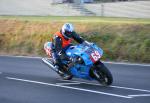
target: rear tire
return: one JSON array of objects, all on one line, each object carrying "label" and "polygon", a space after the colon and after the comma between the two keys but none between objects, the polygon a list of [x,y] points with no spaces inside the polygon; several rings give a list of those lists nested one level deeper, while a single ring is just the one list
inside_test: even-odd
[{"label": "rear tire", "polygon": [[73,77],[73,75],[69,72],[67,68],[65,68],[62,70],[63,74],[60,74],[61,78],[65,80],[71,80]]},{"label": "rear tire", "polygon": [[63,80],[70,80],[74,77],[73,76],[68,74],[63,74],[65,75],[60,75]]},{"label": "rear tire", "polygon": [[101,63],[97,64],[93,70],[93,74],[94,74],[96,80],[102,84],[104,86],[108,86],[112,84],[113,80],[112,74],[110,72],[104,64],[100,62]]}]

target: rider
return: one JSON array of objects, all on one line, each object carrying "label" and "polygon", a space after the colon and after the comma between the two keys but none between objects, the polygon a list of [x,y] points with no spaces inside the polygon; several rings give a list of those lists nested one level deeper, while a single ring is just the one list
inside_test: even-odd
[{"label": "rider", "polygon": [[74,28],[72,24],[70,23],[66,23],[62,26],[61,30],[55,33],[52,40],[54,47],[53,51],[55,55],[56,66],[57,64],[58,66],[60,71],[64,71],[64,67],[63,69],[64,64],[62,62],[62,58],[68,58],[66,54],[65,53],[65,52],[70,45],[71,47],[71,43],[73,39],[77,42],[79,43],[83,43],[84,41],[74,30]]}]

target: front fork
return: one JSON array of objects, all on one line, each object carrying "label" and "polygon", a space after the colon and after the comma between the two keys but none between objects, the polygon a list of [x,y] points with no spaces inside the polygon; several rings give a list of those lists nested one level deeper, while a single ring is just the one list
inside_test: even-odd
[{"label": "front fork", "polygon": [[99,74],[98,76],[97,69],[100,69],[95,67],[97,66],[95,65],[104,65],[100,60],[97,62],[91,67],[90,74],[91,77],[93,78],[97,77],[95,78],[101,78]]}]

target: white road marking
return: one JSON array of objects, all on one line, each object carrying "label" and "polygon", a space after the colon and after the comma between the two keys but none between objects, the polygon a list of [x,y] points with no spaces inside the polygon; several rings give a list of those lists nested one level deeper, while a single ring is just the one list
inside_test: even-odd
[{"label": "white road marking", "polygon": [[19,58],[23,58],[36,59],[42,59],[42,57],[38,57],[26,56],[13,56],[5,55],[1,57],[6,57]]},{"label": "white road marking", "polygon": [[[138,66],[150,66],[150,64],[144,64],[132,63],[118,62],[114,62],[102,61],[102,62],[110,64],[118,64],[125,65]],[[6,56],[4,57],[15,57],[24,58],[28,58],[33,59],[31,58],[36,59],[42,59],[42,57],[38,57],[26,56],[13,56],[5,55],[2,57]]]},{"label": "white road marking", "polygon": [[57,83],[55,84],[62,85],[67,85],[78,84],[82,84],[80,83]]},{"label": "white road marking", "polygon": [[[110,87],[124,89],[131,90],[145,92],[150,92],[150,90],[141,89],[131,88],[127,87],[115,86],[108,86]],[[66,81],[78,83],[82,83],[92,85],[102,86],[102,85],[94,83],[90,83],[77,81],[67,80],[63,80],[57,79],[61,81]]]},{"label": "white road marking", "polygon": [[7,79],[19,81],[31,83],[39,84],[52,86],[56,87],[60,87],[70,89],[82,91],[87,92],[99,94],[102,94],[116,97],[127,98],[129,99],[133,97],[121,95],[109,93],[97,91],[87,89],[72,87],[66,86],[55,84],[48,83],[36,81],[23,79],[8,77],[6,77]]},{"label": "white road marking", "polygon": [[109,86],[111,87],[118,88],[131,90],[144,92],[150,92],[150,90],[140,89],[132,88],[126,87],[114,86]]},{"label": "white road marking", "polygon": [[150,96],[150,94],[141,94],[137,95],[129,95],[127,96],[134,97],[144,97],[142,96],[146,97],[144,96]]},{"label": "white road marking", "polygon": [[129,65],[134,66],[150,66],[150,64],[144,64],[132,63],[119,62],[111,62],[103,61],[103,63],[114,64]]}]

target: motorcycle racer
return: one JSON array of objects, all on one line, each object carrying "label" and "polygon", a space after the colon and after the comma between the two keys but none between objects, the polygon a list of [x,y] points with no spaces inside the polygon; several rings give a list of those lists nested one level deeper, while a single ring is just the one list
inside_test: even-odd
[{"label": "motorcycle racer", "polygon": [[56,64],[57,65],[58,65],[60,71],[63,71],[64,69],[63,65],[64,67],[64,64],[62,63],[62,59],[68,59],[65,53],[65,52],[69,46],[71,46],[72,41],[74,40],[79,43],[83,43],[84,41],[84,39],[79,36],[74,30],[74,28],[72,24],[70,23],[65,23],[62,27],[60,31],[57,31],[54,35],[52,40],[53,46],[54,49],[52,50],[54,53]]}]

